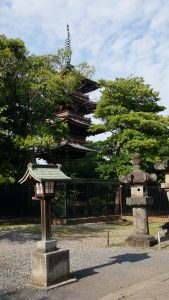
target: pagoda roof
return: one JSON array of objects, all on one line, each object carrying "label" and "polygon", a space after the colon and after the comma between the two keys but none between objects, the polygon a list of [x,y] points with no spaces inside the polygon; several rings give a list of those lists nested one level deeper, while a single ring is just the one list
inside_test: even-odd
[{"label": "pagoda roof", "polygon": [[86,78],[85,78],[83,79],[82,79],[81,83],[77,89],[79,91],[83,93],[88,93],[94,91],[99,88],[99,87],[98,83],[90,79]]},{"label": "pagoda roof", "polygon": [[64,118],[60,118],[61,121],[65,122],[67,121],[69,123],[73,124],[77,124],[84,127],[88,128],[90,124],[90,123],[91,122],[87,121],[74,117],[68,116]]},{"label": "pagoda roof", "polygon": [[90,100],[88,96],[84,95],[81,94],[77,92],[73,92],[72,94],[71,92],[71,98],[73,98],[76,102],[77,100],[77,102],[79,106],[79,108],[82,107],[84,108],[85,106],[86,111],[86,115],[87,113],[91,113],[95,110],[97,103],[95,102]]},{"label": "pagoda roof", "polygon": [[89,122],[84,119],[84,120],[73,117],[69,117],[67,118],[71,121],[70,122],[79,124],[80,125],[87,127],[90,125],[90,122]]},{"label": "pagoda roof", "polygon": [[68,63],[64,65],[61,71],[61,74],[65,75],[66,74],[70,71],[75,68],[72,64]]},{"label": "pagoda roof", "polygon": [[95,152],[95,150],[91,149],[88,148],[77,143],[70,142],[68,141],[64,141],[66,142],[62,142],[62,145],[57,147],[56,149],[59,150],[65,149],[69,149],[76,150],[84,152]]},{"label": "pagoda roof", "polygon": [[34,179],[35,180],[39,182],[48,181],[54,181],[67,180],[71,179],[71,178],[64,174],[61,170],[61,166],[60,164],[54,165],[41,165],[29,163],[27,167],[27,169],[24,175],[18,182],[21,184],[28,180]]},{"label": "pagoda roof", "polygon": [[73,111],[67,110],[66,109],[62,111],[56,113],[56,115],[58,119],[62,119],[62,120],[66,118],[74,118],[79,120],[83,122],[88,124],[91,123],[91,119],[87,117],[86,117],[82,114],[71,112]]},{"label": "pagoda roof", "polygon": [[86,103],[93,104],[91,105],[96,105],[97,103],[93,101],[90,100],[88,95],[85,95],[81,94],[78,90],[77,92],[73,92],[69,95],[74,96],[72,97],[79,99],[77,100],[81,100],[85,102]]},{"label": "pagoda roof", "polygon": [[[94,91],[99,88],[99,86],[97,82],[85,77],[84,78],[82,74],[82,79],[80,84],[78,88],[76,89],[82,93],[88,93]],[[75,69],[75,67],[71,64],[69,63],[64,66],[63,67],[63,68],[61,72],[62,75],[65,75],[73,69]]]}]

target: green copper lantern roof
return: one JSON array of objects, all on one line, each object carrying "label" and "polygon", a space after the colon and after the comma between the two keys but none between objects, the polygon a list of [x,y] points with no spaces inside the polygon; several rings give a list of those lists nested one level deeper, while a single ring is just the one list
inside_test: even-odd
[{"label": "green copper lantern roof", "polygon": [[39,182],[46,181],[56,181],[67,180],[71,179],[71,178],[64,174],[61,170],[61,166],[60,164],[54,165],[41,165],[29,163],[27,167],[27,169],[24,175],[18,182],[21,184],[28,180],[34,179],[35,180]]}]

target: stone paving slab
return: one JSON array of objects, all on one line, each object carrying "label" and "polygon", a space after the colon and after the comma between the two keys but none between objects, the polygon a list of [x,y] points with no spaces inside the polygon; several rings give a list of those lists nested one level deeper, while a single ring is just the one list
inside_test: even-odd
[{"label": "stone paving slab", "polygon": [[100,300],[152,300],[165,300],[169,299],[169,272],[164,273],[148,280],[140,282],[129,287],[120,290],[114,293],[111,293],[99,299]]}]

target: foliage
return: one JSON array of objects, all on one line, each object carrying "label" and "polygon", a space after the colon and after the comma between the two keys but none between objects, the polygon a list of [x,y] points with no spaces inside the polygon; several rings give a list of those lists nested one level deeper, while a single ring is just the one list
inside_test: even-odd
[{"label": "foliage", "polygon": [[[97,162],[97,153],[95,152],[88,152],[90,153],[86,153],[85,157],[78,159],[70,159],[66,162],[68,163],[63,162],[64,169],[63,170],[66,174],[72,178],[95,178],[99,177],[98,173],[96,172]],[[91,146],[87,146],[90,148],[92,148],[92,144]]]},{"label": "foliage", "polygon": [[63,218],[64,216],[64,205],[65,201],[64,192],[65,191],[57,190],[56,194],[55,192],[55,197],[52,201],[52,213],[53,217]]},{"label": "foliage", "polygon": [[30,55],[25,46],[23,41],[19,39],[10,39],[0,34],[0,138],[0,172],[1,176],[18,179],[25,168],[25,165],[30,161],[34,162],[40,152],[43,157],[43,151],[56,146],[67,133],[67,127],[56,118],[56,111],[71,104],[70,93],[77,89],[77,87],[83,78],[83,73],[86,69],[88,74],[90,74],[90,67],[81,66],[79,71],[74,69],[70,72],[65,65],[66,58],[66,54],[63,49],[59,50],[56,55],[46,55],[40,56]]},{"label": "foliage", "polygon": [[81,76],[89,79],[91,79],[95,72],[95,68],[93,66],[89,66],[86,62],[82,63],[78,64],[80,65],[76,65],[76,69],[75,69],[77,73],[78,71],[78,73],[83,75]]},{"label": "foliage", "polygon": [[168,144],[169,146],[169,118],[158,114],[158,113],[163,111],[165,108],[159,105],[159,93],[153,90],[149,85],[145,84],[143,77],[129,77],[127,78],[117,78],[112,81],[107,81],[101,80],[100,85],[103,89],[101,99],[97,106],[95,113],[95,117],[100,119],[102,123],[98,125],[91,126],[91,131],[95,132],[99,128],[112,134],[105,141],[98,143],[100,150],[98,157],[99,161],[99,165],[98,170],[103,178],[117,178],[118,175],[128,173],[131,169],[130,161],[132,153],[140,152],[145,163],[144,168],[150,171],[152,163],[169,155]]},{"label": "foliage", "polygon": [[55,197],[52,201],[53,207],[58,208],[64,208],[64,203],[65,199],[64,195],[64,191],[57,191],[55,195]]},{"label": "foliage", "polygon": [[3,125],[7,123],[7,119],[4,115],[4,113],[7,108],[5,105],[4,107],[0,107],[0,137],[2,140],[3,136],[7,135],[8,132],[6,132],[8,131],[3,129]]}]

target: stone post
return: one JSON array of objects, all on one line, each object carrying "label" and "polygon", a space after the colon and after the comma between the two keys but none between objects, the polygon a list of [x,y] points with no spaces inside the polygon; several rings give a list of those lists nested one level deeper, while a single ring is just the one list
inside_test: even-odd
[{"label": "stone post", "polygon": [[154,245],[158,242],[154,237],[149,235],[149,230],[147,210],[147,206],[151,204],[153,200],[152,197],[149,197],[147,191],[147,183],[149,180],[154,181],[156,180],[156,174],[149,174],[141,170],[140,163],[141,159],[139,154],[135,154],[132,159],[133,172],[125,176],[120,176],[119,181],[123,183],[129,183],[131,187],[131,197],[126,197],[126,204],[133,208],[133,234],[126,239],[127,244],[132,246],[136,246],[149,247]]}]

